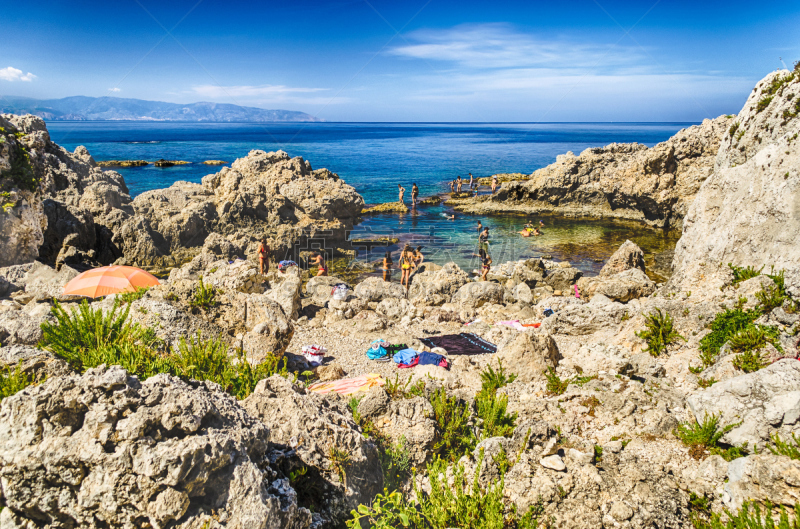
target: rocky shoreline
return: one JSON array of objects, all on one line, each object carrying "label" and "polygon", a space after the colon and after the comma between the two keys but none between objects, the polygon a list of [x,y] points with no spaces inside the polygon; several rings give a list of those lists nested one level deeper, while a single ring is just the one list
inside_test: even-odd
[{"label": "rocky shoreline", "polygon": [[[481,209],[542,207],[575,212],[608,212],[682,230],[669,281],[657,284],[648,277],[643,251],[627,240],[592,278],[565,262],[537,259],[494,263],[485,283],[453,264],[426,264],[413,274],[410,289],[374,277],[332,292],[347,281],[335,276],[309,278],[297,265],[262,275],[252,259],[261,234],[267,235],[275,258],[304,255],[323,240],[333,255],[352,252],[343,237],[363,211],[363,199],[334,173],[281,153],[254,151],[196,185],[184,182],[131,199],[121,175],[100,169],[83,147],[70,154],[50,141],[43,121],[29,116],[0,117],[0,183],[10,205],[0,218],[0,365],[0,527],[315,527],[403,525],[401,515],[421,528],[440,515],[445,528],[459,525],[458,507],[474,509],[480,527],[711,527],[756,505],[792,510],[800,494],[800,460],[794,435],[800,435],[800,213],[800,159],[798,153],[800,70],[773,72],[758,84],[739,115],[704,122],[653,148],[616,145],[562,158],[527,181],[507,182],[494,198],[466,199],[456,207]],[[92,301],[80,308],[80,300],[61,293],[81,267],[113,262],[172,268],[160,286]],[[365,356],[375,339],[443,356],[449,366],[423,365],[406,369]],[[351,396],[312,391],[312,383],[381,374],[385,384]],[[468,333],[497,350],[464,355],[457,346],[431,346],[430,338]],[[326,347],[322,366],[309,365],[302,348],[314,344]],[[84,325],[99,318],[122,318],[117,326]]]}]

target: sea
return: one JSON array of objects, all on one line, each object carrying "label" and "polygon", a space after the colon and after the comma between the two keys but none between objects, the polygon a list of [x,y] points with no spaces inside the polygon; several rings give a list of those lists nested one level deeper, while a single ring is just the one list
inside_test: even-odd
[{"label": "sea", "polygon": [[[124,177],[132,196],[170,185],[177,180],[200,182],[203,176],[219,171],[222,166],[203,165],[204,160],[223,160],[229,163],[255,149],[281,150],[309,161],[314,169],[328,168],[357,190],[368,204],[397,201],[397,183],[406,187],[406,201],[410,200],[411,185],[417,183],[421,197],[449,192],[449,182],[459,175],[481,177],[502,173],[530,173],[555,161],[556,156],[570,151],[578,154],[585,149],[617,142],[637,142],[651,147],[693,123],[248,123],[104,122],[53,122],[47,123],[52,140],[70,150],[83,144],[97,161],[114,159],[183,160],[191,163],[162,169],[156,167],[116,168]],[[644,249],[648,263],[657,270],[660,257],[674,249],[678,235],[649,228],[639,223],[608,220],[576,219],[555,215],[526,218],[518,215],[470,215],[452,211],[445,205],[416,208],[407,214],[385,214],[366,217],[352,229],[351,239],[387,237],[398,242],[383,246],[364,245],[349,266],[367,265],[381,258],[385,251],[397,252],[406,243],[421,247],[426,259],[441,264],[452,260],[468,271],[477,267],[477,221],[490,228],[490,252],[494,263],[533,257],[569,261],[589,275],[598,274],[603,262],[628,238]],[[518,233],[528,219],[545,224],[540,237],[523,238]]]}]

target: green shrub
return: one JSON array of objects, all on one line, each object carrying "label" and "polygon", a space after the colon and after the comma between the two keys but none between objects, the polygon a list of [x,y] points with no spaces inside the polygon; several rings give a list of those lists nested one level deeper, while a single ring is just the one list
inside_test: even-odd
[{"label": "green shrub", "polygon": [[13,368],[9,366],[4,366],[0,367],[0,401],[14,394],[28,386],[34,383],[34,379],[21,371],[21,363]]},{"label": "green shrub", "polygon": [[512,382],[517,378],[515,374],[507,375],[500,361],[498,364],[498,370],[494,370],[490,365],[481,373],[482,387],[475,400],[476,414],[481,421],[481,438],[510,436],[514,430],[517,414],[507,414],[508,395],[498,395],[497,390]]},{"label": "green shrub", "polygon": [[690,450],[690,455],[697,459],[702,459],[705,455],[706,450],[712,454],[721,456],[728,461],[747,455],[747,445],[740,447],[726,447],[719,443],[720,439],[740,423],[736,423],[720,428],[719,421],[721,415],[705,415],[703,422],[688,421],[680,423],[674,433]]},{"label": "green shrub", "polygon": [[[252,393],[259,381],[277,374],[286,378],[290,376],[286,366],[286,358],[279,358],[269,352],[260,363],[254,365],[250,363],[241,349],[236,349],[236,358],[228,354],[228,345],[219,338],[203,340],[199,330],[195,338],[190,338],[188,343],[183,337],[171,358],[174,362],[177,375],[187,379],[206,380],[219,384],[226,391],[238,399],[244,399]],[[296,381],[296,375],[292,381]]]},{"label": "green shrub", "polygon": [[410,385],[414,375],[410,375],[405,383],[400,382],[399,376],[397,373],[394,380],[387,379],[384,388],[391,399],[407,399],[415,397],[425,397],[425,380],[419,380],[414,385]]},{"label": "green shrub", "polygon": [[760,275],[764,267],[763,266],[759,269],[755,269],[755,268],[751,266],[743,267],[736,266],[731,263],[728,263],[728,267],[732,270],[733,278],[732,284],[735,285],[743,281],[756,277]]},{"label": "green shrub", "polygon": [[411,476],[411,457],[405,436],[401,436],[399,440],[393,444],[389,444],[381,449],[379,446],[384,480],[384,486],[389,490],[396,490]]},{"label": "green shrub", "polygon": [[667,313],[663,313],[660,308],[656,308],[656,312],[651,313],[646,316],[645,325],[646,329],[637,333],[637,336],[646,341],[647,347],[644,351],[649,353],[655,357],[667,352],[667,347],[676,342],[678,339],[687,340],[674,329],[674,323],[672,317]]},{"label": "green shrub", "polygon": [[128,304],[138,300],[142,298],[146,293],[149,289],[149,287],[143,287],[141,288],[137,288],[132,292],[125,292],[120,294],[120,298],[123,304]]},{"label": "green shrub", "polygon": [[769,361],[763,355],[761,351],[755,350],[751,351],[746,351],[735,356],[732,362],[732,366],[746,373],[751,373],[760,370],[769,365]]},{"label": "green shrub", "polygon": [[553,367],[547,367],[549,368],[543,372],[547,380],[546,389],[549,395],[554,396],[560,395],[565,392],[571,381],[568,379],[562,381]]},{"label": "green shrub", "polygon": [[698,377],[698,386],[702,388],[708,388],[718,381],[714,378],[705,379]]},{"label": "green shrub", "polygon": [[132,373],[146,378],[163,370],[170,372],[167,360],[154,349],[160,344],[152,329],[144,329],[137,323],[131,323],[127,321],[130,305],[121,310],[119,300],[115,300],[112,309],[105,313],[100,309],[92,309],[84,299],[77,310],[73,309],[68,312],[56,301],[51,311],[56,320],[55,323],[46,322],[41,325],[42,337],[39,346],[53,353],[68,362],[73,369],[82,372],[101,364],[120,365]]},{"label": "green shrub", "polygon": [[[18,141],[17,146],[11,154],[11,166],[10,170],[4,173],[1,177],[10,179],[12,185],[28,191],[34,192],[38,187],[40,180],[37,178],[32,165],[30,155],[27,149]],[[23,135],[17,134],[18,139]]]},{"label": "green shrub", "polygon": [[774,309],[782,306],[786,297],[785,293],[776,285],[771,285],[764,288],[755,294],[756,298],[758,301],[758,308],[763,314],[767,314]]},{"label": "green shrub", "polygon": [[739,127],[739,123],[738,122],[734,122],[729,129],[729,134],[732,138]]},{"label": "green shrub", "polygon": [[768,447],[771,452],[776,455],[783,455],[795,460],[800,460],[800,441],[794,433],[791,433],[791,440],[785,441],[781,440],[777,434],[771,435],[770,438],[774,445]]},{"label": "green shrub", "polygon": [[504,479],[500,478],[485,488],[478,483],[484,456],[481,451],[473,478],[468,481],[463,465],[459,464],[452,471],[452,485],[447,478],[448,465],[438,458],[427,466],[426,473],[430,483],[430,493],[425,492],[415,485],[416,505],[409,502],[398,493],[379,494],[370,506],[361,505],[358,509],[351,512],[353,518],[346,523],[349,528],[360,528],[363,520],[370,527],[388,528],[393,527],[444,529],[454,527],[472,529],[500,529],[504,528],[535,529],[538,525],[536,518],[538,511],[533,509],[522,516],[518,516],[514,507],[507,516],[503,495]]},{"label": "green shrub", "polygon": [[783,506],[779,507],[779,519],[777,523],[773,520],[772,513],[774,506],[766,500],[763,515],[760,504],[753,502],[744,502],[742,508],[734,514],[726,509],[724,515],[716,514],[709,514],[708,518],[692,517],[692,522],[695,529],[800,529],[800,504],[796,504],[790,515]]},{"label": "green shrub", "polygon": [[774,98],[774,96],[766,96],[764,97],[758,101],[756,109],[757,113],[759,113],[769,107]]},{"label": "green shrub", "polygon": [[200,276],[199,280],[199,284],[190,303],[191,306],[205,311],[216,306],[217,302],[216,297],[216,292],[213,286],[209,284],[205,284]]},{"label": "green shrub", "polygon": [[716,315],[715,319],[710,323],[711,332],[700,340],[700,356],[704,366],[708,367],[713,364],[722,346],[735,334],[749,327],[760,316],[759,312],[751,310],[729,309]]},{"label": "green shrub", "polygon": [[439,388],[432,395],[430,402],[434,410],[434,414],[440,434],[440,440],[434,446],[434,452],[445,455],[450,461],[455,461],[465,453],[472,450],[476,444],[476,440],[470,424],[470,409],[468,405],[462,402],[456,397],[448,397],[444,388]]}]

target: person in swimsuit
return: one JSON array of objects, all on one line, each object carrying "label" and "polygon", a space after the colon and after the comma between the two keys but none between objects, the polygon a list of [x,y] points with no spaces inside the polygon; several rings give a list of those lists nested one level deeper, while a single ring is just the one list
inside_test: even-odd
[{"label": "person in swimsuit", "polygon": [[314,251],[311,255],[313,261],[310,263],[313,265],[318,266],[318,271],[317,276],[327,276],[327,268],[324,256],[319,252]]},{"label": "person in swimsuit", "polygon": [[497,175],[493,175],[492,180],[491,188],[492,190],[492,194],[494,194],[496,190],[498,183]]},{"label": "person in swimsuit", "polygon": [[413,255],[415,266],[417,268],[423,263],[424,257],[421,251],[423,247],[424,246],[419,246],[414,250]]},{"label": "person in swimsuit", "polygon": [[258,251],[259,254],[260,270],[261,275],[266,275],[269,271],[269,266],[270,248],[266,240],[266,238],[262,238]]},{"label": "person in swimsuit", "polygon": [[461,193],[462,180],[460,176],[461,175],[458,175],[456,180],[456,184],[457,192],[460,193]]},{"label": "person in swimsuit", "polygon": [[412,198],[412,204],[415,206],[417,202],[417,198],[419,193],[419,191],[418,187],[416,183],[413,183],[412,188],[411,194]]},{"label": "person in swimsuit", "polygon": [[[482,268],[480,281],[487,281],[487,276],[491,268],[492,260],[488,255],[486,251],[482,247],[477,255],[480,259]],[[477,256],[474,253],[473,256]]]},{"label": "person in swimsuit", "polygon": [[405,188],[400,184],[398,184],[399,196],[399,201],[400,203],[404,203],[404,198]]},{"label": "person in swimsuit", "polygon": [[386,282],[390,282],[391,280],[392,267],[393,263],[391,256],[391,252],[387,251],[383,260],[383,269],[382,267],[383,275],[383,280]]},{"label": "person in swimsuit", "polygon": [[472,174],[473,173],[468,173],[470,177],[469,183],[469,187],[472,188],[473,186],[474,178]]},{"label": "person in swimsuit", "polygon": [[479,248],[485,251],[489,251],[488,250],[489,228],[485,226],[483,230],[479,236]]},{"label": "person in swimsuit", "polygon": [[408,291],[409,286],[409,281],[412,269],[415,267],[413,254],[410,246],[406,245],[403,250],[399,261],[402,274],[401,277],[401,285],[405,286]]},{"label": "person in swimsuit", "polygon": [[480,236],[481,231],[482,233],[483,227],[482,222],[479,220],[477,223],[477,231]]},{"label": "person in swimsuit", "polygon": [[533,234],[534,236],[538,236],[541,235],[540,229],[537,227],[536,229],[535,227]]},{"label": "person in swimsuit", "polygon": [[544,227],[544,224],[542,220],[539,220],[539,223],[541,227]]},{"label": "person in swimsuit", "polygon": [[451,194],[454,193],[455,186],[455,182],[454,180],[450,182],[450,186]]}]

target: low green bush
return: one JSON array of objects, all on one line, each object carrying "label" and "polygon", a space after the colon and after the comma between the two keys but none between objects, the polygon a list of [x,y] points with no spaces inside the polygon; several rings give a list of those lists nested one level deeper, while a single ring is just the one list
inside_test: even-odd
[{"label": "low green bush", "polygon": [[194,293],[193,297],[189,304],[193,307],[206,311],[217,305],[216,292],[213,286],[209,284],[205,284],[200,276],[198,286]]},{"label": "low green bush", "polygon": [[517,417],[517,413],[507,414],[508,396],[503,394],[498,395],[497,390],[512,382],[517,378],[515,374],[507,374],[501,362],[498,362],[498,369],[494,370],[490,364],[481,374],[482,387],[475,400],[476,415],[480,420],[481,438],[500,437],[508,437],[513,433]]},{"label": "low green bush", "polygon": [[149,289],[149,287],[140,287],[142,288],[137,288],[132,292],[124,292],[120,294],[120,298],[123,304],[128,304],[138,300],[142,298],[146,293]]},{"label": "low green bush", "polygon": [[700,357],[705,367],[712,366],[722,346],[735,334],[751,326],[756,319],[760,316],[759,312],[752,310],[744,310],[738,308],[736,309],[729,309],[717,314],[714,320],[710,323],[711,332],[700,340]]},{"label": "low green bush", "polygon": [[91,308],[85,299],[78,307],[67,312],[56,300],[51,311],[56,321],[41,323],[42,337],[39,346],[65,360],[75,371],[82,372],[102,364],[120,365],[131,373],[144,378],[160,372],[172,372],[168,361],[155,349],[161,345],[152,329],[144,328],[137,323],[128,322],[130,304],[120,311],[120,300],[116,299],[110,312]]},{"label": "low green bush", "polygon": [[731,264],[733,263],[728,263],[728,267],[732,270],[733,278],[732,284],[735,285],[743,281],[756,277],[761,274],[764,267],[763,266],[759,269],[755,269],[753,266],[742,267]]},{"label": "low green bush", "polygon": [[800,439],[792,432],[790,440],[784,441],[776,434],[769,436],[772,441],[772,446],[768,446],[768,448],[773,454],[786,456],[795,460],[800,460]]},{"label": "low green bush", "polygon": [[417,397],[425,397],[425,380],[418,380],[416,384],[411,385],[411,380],[413,379],[413,375],[409,375],[409,376],[405,383],[401,382],[397,373],[394,379],[387,379],[384,388],[391,399],[407,399]]},{"label": "low green bush", "polygon": [[765,504],[763,514],[759,503],[753,502],[744,502],[741,509],[734,513],[727,510],[722,514],[706,512],[700,516],[692,516],[692,522],[695,529],[800,529],[800,504],[796,504],[791,513],[787,512],[784,506],[778,507],[778,522],[774,520],[772,514],[774,507],[768,500]]},{"label": "low green bush", "polygon": [[672,317],[667,313],[662,312],[660,308],[656,308],[656,311],[647,315],[645,322],[645,329],[637,333],[636,335],[646,341],[647,347],[643,350],[655,357],[667,353],[668,346],[674,344],[678,339],[687,340],[675,330]]},{"label": "low green bush", "polygon": [[0,401],[18,392],[28,386],[34,383],[33,378],[22,372],[20,363],[14,367],[6,366],[0,367]]},{"label": "low green bush", "polygon": [[440,433],[440,439],[434,446],[434,451],[450,460],[455,461],[465,453],[471,451],[477,442],[472,429],[470,407],[456,397],[448,397],[444,388],[439,388],[432,395],[430,402],[434,410],[434,417]]},{"label": "low green bush", "polygon": [[546,389],[548,393],[553,396],[561,395],[565,392],[571,381],[570,379],[562,380],[557,374],[554,368],[550,367],[543,372],[546,378]]},{"label": "low green bush", "polygon": [[719,455],[728,461],[747,455],[747,445],[740,447],[726,447],[719,442],[722,437],[739,424],[732,424],[721,428],[719,423],[720,415],[705,415],[702,423],[691,421],[682,422],[674,432],[676,436],[690,449],[690,455],[697,459],[702,459],[707,451],[713,455]]},{"label": "low green bush", "polygon": [[426,474],[430,483],[430,492],[426,493],[415,485],[416,504],[407,500],[398,493],[379,494],[370,506],[361,505],[358,509],[351,512],[352,518],[347,521],[347,527],[360,528],[364,521],[369,527],[380,528],[446,529],[455,527],[469,529],[534,529],[539,526],[536,517],[539,511],[532,509],[520,517],[514,507],[507,509],[503,500],[504,477],[483,488],[478,482],[485,454],[481,451],[473,478],[469,481],[462,463],[452,468],[452,485],[448,479],[448,466],[445,461],[437,458],[426,467]]}]

